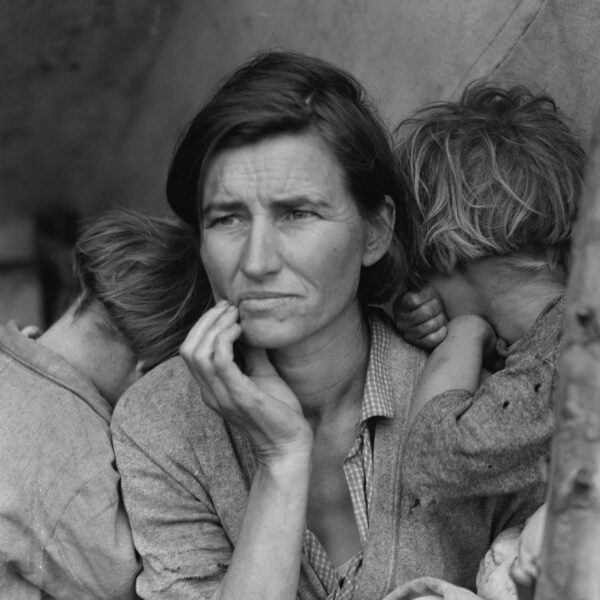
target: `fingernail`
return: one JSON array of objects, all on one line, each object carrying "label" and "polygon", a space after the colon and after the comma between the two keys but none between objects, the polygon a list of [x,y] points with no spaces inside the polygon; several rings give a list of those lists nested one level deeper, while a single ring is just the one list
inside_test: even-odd
[{"label": "fingernail", "polygon": [[223,308],[228,305],[228,304],[227,300],[223,299],[220,299],[215,306],[217,308]]}]

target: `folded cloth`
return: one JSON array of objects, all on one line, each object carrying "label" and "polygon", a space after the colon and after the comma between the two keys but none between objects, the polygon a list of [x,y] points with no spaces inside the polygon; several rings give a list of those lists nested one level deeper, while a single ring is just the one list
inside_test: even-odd
[{"label": "folded cloth", "polygon": [[476,588],[479,595],[486,600],[518,600],[516,587],[510,574],[511,568],[519,554],[520,538],[522,527],[511,527],[500,533],[493,543],[480,564],[476,580]]},{"label": "folded cloth", "polygon": [[383,600],[481,600],[481,597],[475,594],[468,589],[456,586],[446,581],[432,577],[421,577],[406,583],[397,588],[387,595]]}]

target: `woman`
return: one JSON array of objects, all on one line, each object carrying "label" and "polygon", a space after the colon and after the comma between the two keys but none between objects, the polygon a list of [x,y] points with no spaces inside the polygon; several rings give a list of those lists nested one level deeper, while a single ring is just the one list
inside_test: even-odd
[{"label": "woman", "polygon": [[196,115],[175,153],[167,185],[168,199],[175,212],[198,229],[201,256],[217,303],[194,327],[180,350],[184,360],[170,361],[134,386],[120,402],[113,420],[114,441],[135,543],[144,563],[137,589],[142,598],[247,598],[284,600],[294,598],[380,598],[400,583],[424,573],[465,585],[474,585],[477,566],[495,532],[532,510],[525,498],[474,499],[460,504],[406,496],[401,481],[402,450],[408,406],[425,356],[398,337],[383,316],[368,305],[385,301],[406,282],[406,252],[412,248],[410,220],[402,198],[386,131],[369,106],[362,88],[351,76],[322,61],[297,54],[265,53],[235,72]]},{"label": "woman", "polygon": [[78,288],[77,298],[63,316],[37,339],[30,339],[12,323],[0,328],[0,568],[0,598],[21,600],[45,598],[91,600],[122,600],[135,598],[135,578],[140,568],[119,491],[119,477],[115,468],[109,428],[112,410],[121,392],[142,374],[177,353],[180,343],[201,313],[208,287],[204,282],[197,255],[197,245],[187,226],[118,210],[97,220],[81,236],[74,251],[74,267]]}]

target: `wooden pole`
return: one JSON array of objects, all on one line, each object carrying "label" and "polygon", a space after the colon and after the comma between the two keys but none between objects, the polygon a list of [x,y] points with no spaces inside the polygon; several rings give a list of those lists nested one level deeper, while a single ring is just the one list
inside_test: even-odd
[{"label": "wooden pole", "polygon": [[535,600],[600,600],[600,114],[596,121],[587,168],[582,203],[574,234],[573,263],[567,288],[565,326],[561,353],[559,385],[556,400],[556,431],[553,444],[549,488],[549,502],[542,553],[542,571],[536,587]]}]

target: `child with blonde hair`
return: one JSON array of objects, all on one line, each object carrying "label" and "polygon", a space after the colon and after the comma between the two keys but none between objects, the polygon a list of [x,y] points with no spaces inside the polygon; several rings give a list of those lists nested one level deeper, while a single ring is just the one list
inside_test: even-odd
[{"label": "child with blonde hair", "polygon": [[[468,86],[458,102],[441,102],[427,106],[397,127],[397,156],[415,212],[418,252],[413,268],[426,286],[422,291],[405,294],[395,306],[396,321],[408,340],[432,350],[410,410],[411,425],[404,451],[412,460],[403,466],[403,480],[414,495],[416,505],[451,497],[493,496],[528,491],[542,503],[545,495],[544,473],[553,429],[552,396],[557,377],[557,360],[563,319],[564,299],[572,227],[580,195],[585,153],[552,98],[535,94],[521,86],[506,90],[483,82]],[[497,523],[497,535],[507,524]]]}]

